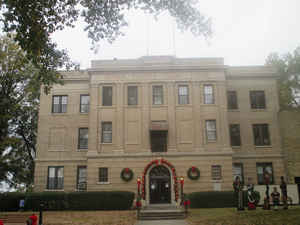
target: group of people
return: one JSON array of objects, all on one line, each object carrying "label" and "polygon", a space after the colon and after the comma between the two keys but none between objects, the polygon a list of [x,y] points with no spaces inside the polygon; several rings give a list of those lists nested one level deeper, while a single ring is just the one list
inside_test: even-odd
[{"label": "group of people", "polygon": [[[235,195],[237,210],[244,210],[244,201],[243,194],[244,184],[239,176],[238,175],[233,183],[233,186],[235,194]],[[249,210],[257,208],[256,207],[257,201],[255,197],[254,189],[254,185],[251,181],[251,177],[250,179],[249,177],[247,187],[248,207]],[[283,176],[281,176],[281,182],[280,186],[282,198],[283,206],[284,209],[288,209],[288,205],[287,198],[288,200],[287,191],[287,185],[285,181]],[[277,187],[274,187],[271,196],[274,208],[274,210],[278,210],[278,207],[280,203],[280,194],[277,190]],[[269,196],[266,196],[267,200],[268,202],[269,200]]]}]

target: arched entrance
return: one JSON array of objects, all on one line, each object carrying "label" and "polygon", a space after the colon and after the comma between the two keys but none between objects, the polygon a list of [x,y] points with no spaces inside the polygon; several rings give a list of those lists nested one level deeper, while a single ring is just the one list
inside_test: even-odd
[{"label": "arched entrance", "polygon": [[151,169],[149,173],[149,188],[150,200],[150,204],[171,203],[171,178],[169,170],[164,166],[160,165]]}]

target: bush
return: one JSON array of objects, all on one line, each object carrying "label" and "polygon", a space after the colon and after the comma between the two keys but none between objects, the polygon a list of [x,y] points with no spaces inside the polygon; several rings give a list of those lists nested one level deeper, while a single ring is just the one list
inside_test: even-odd
[{"label": "bush", "polygon": [[[188,196],[189,200],[190,198],[191,203],[190,207],[193,208],[221,208],[232,207],[236,207],[236,202],[234,194],[234,192],[230,191],[212,191],[210,192],[198,192],[190,193]],[[247,201],[247,194],[248,193],[244,192],[244,204],[246,207]]]},{"label": "bush", "polygon": [[108,191],[106,192],[72,192],[68,193],[62,192],[39,192],[27,193],[25,196],[25,193],[10,193],[0,194],[0,211],[17,211],[19,208],[19,203],[20,199],[25,199],[25,210],[39,211],[40,203],[44,203],[44,210],[127,210],[131,208],[133,201],[134,197],[134,193],[130,192],[120,191]]},{"label": "bush", "polygon": [[19,210],[19,203],[21,199],[25,199],[25,193],[14,192],[10,193],[9,192],[7,193],[0,194],[0,211],[15,211]]}]

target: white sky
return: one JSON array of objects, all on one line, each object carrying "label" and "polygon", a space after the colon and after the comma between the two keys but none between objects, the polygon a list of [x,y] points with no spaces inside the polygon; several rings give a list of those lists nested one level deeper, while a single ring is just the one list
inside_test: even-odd
[{"label": "white sky", "polygon": [[295,0],[198,0],[200,11],[206,15],[212,18],[214,31],[212,39],[208,41],[198,37],[194,37],[191,33],[175,30],[175,48],[174,48],[172,27],[174,22],[167,14],[160,16],[156,22],[151,16],[135,11],[131,11],[128,16],[129,27],[124,29],[125,36],[121,37],[112,44],[109,44],[103,41],[99,43],[100,47],[97,54],[90,50],[91,44],[87,37],[87,33],[83,31],[84,25],[81,23],[73,29],[68,29],[54,34],[53,38],[58,44],[60,48],[66,48],[69,52],[73,60],[80,63],[82,68],[86,68],[90,67],[90,61],[94,59],[132,58],[136,58],[147,55],[174,55],[176,52],[176,57],[224,57],[226,65],[259,65],[264,64],[266,57],[272,52],[277,52],[281,54],[293,51],[296,47],[300,45],[300,0]]}]

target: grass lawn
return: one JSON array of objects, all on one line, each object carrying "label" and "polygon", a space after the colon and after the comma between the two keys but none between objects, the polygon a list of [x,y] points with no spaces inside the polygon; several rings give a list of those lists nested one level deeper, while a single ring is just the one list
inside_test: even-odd
[{"label": "grass lawn", "polygon": [[[43,212],[43,225],[134,225],[136,222],[136,213],[135,209],[130,211],[47,211]],[[15,214],[16,212],[5,212],[0,212],[0,214],[8,214],[10,213]],[[30,214],[32,212],[17,212],[18,213]],[[39,212],[33,212],[37,215],[39,215]]]},{"label": "grass lawn", "polygon": [[190,225],[300,225],[300,206],[291,206],[288,210],[284,210],[280,208],[278,211],[270,210],[264,210],[260,208],[254,211],[247,211],[249,210],[242,211],[238,211],[233,208],[228,208],[206,209],[190,209],[189,214],[188,221]]}]

